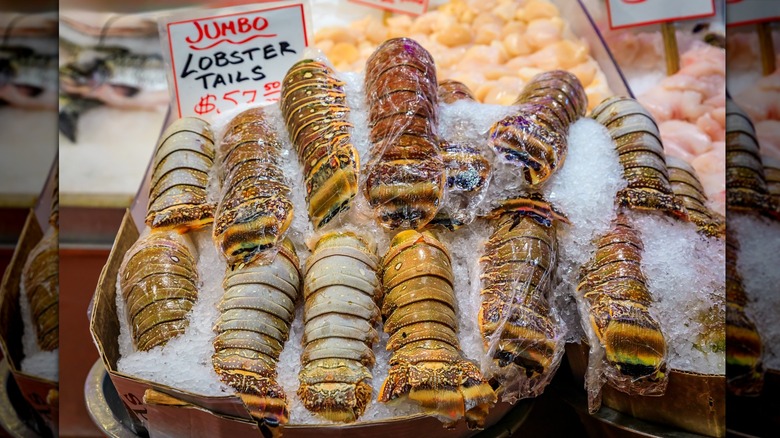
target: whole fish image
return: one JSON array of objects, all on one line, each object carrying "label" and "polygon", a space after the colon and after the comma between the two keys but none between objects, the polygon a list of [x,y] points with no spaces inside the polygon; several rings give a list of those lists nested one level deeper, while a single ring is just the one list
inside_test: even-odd
[{"label": "whole fish image", "polygon": [[[480,195],[487,186],[491,171],[490,163],[483,155],[477,146],[463,142],[441,140],[440,147],[445,168],[447,197],[444,204],[431,223],[443,225],[452,230],[471,222],[474,218],[469,214],[480,200]],[[475,101],[474,96],[465,84],[452,80],[445,80],[439,83],[438,92],[439,101],[447,104],[451,104],[459,101]]]},{"label": "whole fish image", "polygon": [[763,347],[762,339],[752,318],[744,312],[748,301],[742,276],[738,269],[739,243],[732,230],[726,233],[726,366],[727,388],[730,393],[741,396],[754,396],[760,394],[764,384]]},{"label": "whole fish image", "polygon": [[346,103],[345,84],[336,78],[331,68],[319,61],[307,59],[295,64],[287,73],[282,83],[282,96],[280,104],[291,140],[297,149],[299,161],[303,167],[309,216],[316,230],[330,221],[341,212],[349,209],[358,188],[359,156],[351,141],[352,124],[347,121],[350,110]]},{"label": "whole fish image", "polygon": [[219,155],[221,170],[222,194],[214,221],[213,238],[218,248],[226,258],[231,268],[260,259],[270,259],[289,226],[293,216],[293,206],[289,197],[290,188],[281,168],[281,146],[274,129],[267,120],[262,106],[243,111],[230,121],[225,134],[219,146]]},{"label": "whole fish image", "polygon": [[184,117],[173,122],[163,133],[157,146],[153,162],[146,224],[154,229],[176,229],[182,232],[201,228],[213,222],[214,206],[208,199],[206,191],[209,173],[213,164],[215,154],[213,133],[208,122],[192,117]]},{"label": "whole fish image", "polygon": [[304,284],[304,295],[305,299],[302,368],[299,374],[300,385],[297,393],[307,409],[329,420],[343,422],[353,422],[363,414],[371,398],[372,388],[370,382],[372,378],[371,368],[375,361],[372,346],[379,338],[373,325],[379,320],[380,312],[376,304],[381,296],[381,287],[377,272],[381,268],[375,245],[362,237],[350,232],[332,232],[322,236],[315,244],[312,255],[308,258]]},{"label": "whole fish image", "polygon": [[690,221],[695,223],[701,233],[708,236],[716,236],[721,238],[725,237],[726,227],[725,218],[707,207],[707,198],[694,168],[686,162],[676,157],[666,156],[666,160],[670,183],[675,196],[686,211]]},{"label": "whole fish image", "polygon": [[32,249],[24,266],[22,276],[22,283],[31,313],[38,347],[44,351],[51,351],[57,349],[59,345],[59,252],[57,227],[52,226],[43,237]]},{"label": "whole fish image", "polygon": [[515,103],[517,107],[515,113],[495,123],[491,128],[489,134],[489,143],[496,155],[503,161],[520,169],[524,180],[528,185],[535,186],[543,183],[564,163],[568,149],[567,139],[569,126],[585,114],[588,103],[582,83],[573,75],[561,69],[537,74],[525,85]]},{"label": "whole fish image", "polygon": [[768,190],[762,159],[754,126],[744,111],[735,104],[733,100],[727,98],[726,107],[726,196],[727,211],[735,211],[753,212],[760,214],[772,214],[780,218],[780,213],[772,209],[771,200]]},{"label": "whole fish image", "polygon": [[[600,388],[604,379],[614,388],[631,395],[661,395],[665,392],[669,377],[667,363],[667,342],[658,322],[649,312],[648,308],[653,301],[640,265],[644,247],[640,235],[633,227],[622,212],[615,220],[612,229],[595,241],[597,248],[593,257],[581,270],[577,293],[586,305],[585,311],[581,308],[582,325],[586,332],[594,332],[596,340],[591,338],[591,343],[598,342],[606,355],[598,358],[594,353],[599,346],[591,345],[591,356],[587,378],[589,410],[594,413],[600,406]],[[595,363],[595,359],[607,361],[604,365]],[[600,372],[604,374],[596,377],[590,374]]]},{"label": "whole fish image", "polygon": [[562,357],[564,344],[563,337],[565,331],[560,322],[553,315],[551,308],[553,277],[557,264],[557,244],[556,229],[559,222],[568,223],[567,219],[539,195],[509,199],[491,214],[494,229],[486,244],[480,262],[482,272],[481,307],[479,313],[479,326],[488,355],[493,361],[495,373],[489,378],[505,401],[540,395],[555,373]]},{"label": "whole fish image", "polygon": [[388,376],[380,390],[379,401],[384,402],[404,397],[422,406],[428,412],[451,424],[463,416],[470,427],[483,427],[488,411],[496,401],[496,395],[481,373],[478,366],[464,358],[457,336],[457,317],[455,311],[454,275],[448,250],[430,231],[407,230],[397,233],[382,261],[384,299],[382,305],[385,332],[390,335],[386,349],[392,351]]},{"label": "whole fish image", "polygon": [[404,228],[422,228],[433,219],[443,202],[446,173],[439,146],[439,139],[436,131],[438,111],[436,69],[431,55],[415,41],[407,38],[396,38],[388,40],[379,46],[369,58],[366,64],[365,88],[368,104],[371,148],[370,159],[365,167],[365,180],[363,188],[369,204],[381,225],[389,229]]},{"label": "whole fish image", "polygon": [[685,209],[675,196],[671,185],[661,138],[656,122],[647,110],[636,100],[626,97],[615,96],[605,99],[591,112],[591,117],[606,127],[615,144],[623,170],[623,176],[628,186],[617,193],[617,198],[619,205],[637,209],[662,211],[681,218],[688,218]]},{"label": "whole fish image", "polygon": [[58,77],[56,53],[41,53],[29,47],[0,45],[0,102],[4,102],[15,107],[35,109],[51,109],[56,106],[57,84]]},{"label": "whole fish image", "polygon": [[295,306],[300,290],[299,260],[291,241],[285,238],[271,263],[263,263],[256,261],[234,270],[228,269],[223,282],[224,294],[218,305],[219,315],[214,327],[216,334],[214,341],[215,352],[212,358],[213,367],[222,381],[235,389],[253,417],[264,425],[274,427],[286,423],[289,417],[286,395],[277,381],[276,366],[285,341],[288,337]]},{"label": "whole fish image", "polygon": [[122,296],[126,306],[126,316],[130,324],[132,339],[137,350],[146,351],[158,346],[164,345],[171,339],[183,333],[189,325],[187,317],[198,297],[198,286],[199,282],[193,246],[188,237],[173,231],[156,231],[140,239],[127,251],[119,272],[119,283]]}]

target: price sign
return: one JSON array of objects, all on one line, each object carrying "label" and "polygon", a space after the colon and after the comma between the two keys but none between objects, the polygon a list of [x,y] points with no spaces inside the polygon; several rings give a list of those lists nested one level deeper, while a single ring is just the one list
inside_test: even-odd
[{"label": "price sign", "polygon": [[281,93],[281,81],[291,66],[300,59],[303,52],[310,43],[310,7],[307,0],[265,3],[257,5],[203,11],[168,17],[159,23],[168,69],[169,88],[179,116],[212,116],[240,105],[268,103],[278,101]]},{"label": "price sign", "polygon": [[428,4],[429,0],[348,0],[351,2],[360,4],[375,8],[394,12],[398,12],[413,15],[420,15],[426,12],[428,8]]},{"label": "price sign", "polygon": [[607,0],[607,11],[611,29],[616,29],[674,21],[715,16],[715,7],[714,0]]},{"label": "price sign", "polygon": [[772,7],[767,0],[726,0],[726,14],[727,26],[737,26],[761,23],[765,22],[780,21],[780,14],[777,7]]}]

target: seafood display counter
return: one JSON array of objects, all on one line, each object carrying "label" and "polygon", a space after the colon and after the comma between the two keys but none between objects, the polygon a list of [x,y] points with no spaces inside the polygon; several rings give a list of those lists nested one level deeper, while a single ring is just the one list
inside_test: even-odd
[{"label": "seafood display counter", "polygon": [[[604,405],[653,421],[714,436],[723,436],[723,404],[716,388],[722,381],[724,288],[718,262],[725,257],[724,220],[712,208],[693,167],[666,157],[654,118],[632,95],[580,2],[472,2],[455,0],[417,19],[392,15],[382,22],[371,16],[344,26],[320,28],[314,42],[319,48],[291,66],[282,82],[279,105],[237,108],[208,119],[168,117],[137,195],[123,221],[95,293],[89,326],[106,370],[136,430],[163,435],[269,434],[342,436],[415,434],[466,438],[491,427],[544,392],[562,362],[567,341],[591,350],[587,363],[567,355],[592,414]],[[708,411],[685,425],[680,411],[666,418],[638,408],[644,400],[667,393],[679,405],[691,404]],[[704,366],[705,389],[692,395],[676,376]],[[689,321],[680,321],[680,305],[690,310]],[[496,34],[479,36],[477,22]],[[484,49],[496,57],[484,64]]]}]

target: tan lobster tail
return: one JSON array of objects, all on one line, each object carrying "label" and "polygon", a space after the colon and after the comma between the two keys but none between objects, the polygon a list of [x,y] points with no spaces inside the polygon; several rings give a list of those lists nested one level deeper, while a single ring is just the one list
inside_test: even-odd
[{"label": "tan lobster tail", "polygon": [[39,348],[44,351],[51,351],[57,349],[59,345],[59,263],[58,229],[52,226],[43,238],[31,251],[23,271],[23,283],[27,300],[29,304],[37,342]]},{"label": "tan lobster tail", "polygon": [[707,207],[707,198],[694,168],[683,160],[675,157],[667,156],[666,158],[670,183],[675,196],[688,213],[688,219],[696,225],[702,234],[721,238],[725,238],[726,227],[725,218]]}]

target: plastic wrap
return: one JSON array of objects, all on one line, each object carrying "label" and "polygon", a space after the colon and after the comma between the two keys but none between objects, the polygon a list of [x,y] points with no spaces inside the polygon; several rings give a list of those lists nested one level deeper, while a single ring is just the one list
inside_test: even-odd
[{"label": "plastic wrap", "polygon": [[377,272],[380,266],[375,244],[368,243],[365,238],[350,232],[334,232],[322,236],[313,247],[313,253],[307,262],[304,286],[305,303],[302,366],[299,376],[300,383],[298,394],[307,409],[329,420],[344,422],[353,422],[364,413],[372,395],[371,370],[376,360],[371,346],[380,339],[374,325],[379,320],[380,312],[376,304],[381,298],[381,289]]},{"label": "plastic wrap", "polygon": [[[447,195],[441,209],[432,222],[453,229],[471,223],[476,218],[477,207],[484,199],[484,193],[489,183],[491,169],[490,162],[485,156],[482,145],[472,144],[461,135],[450,138],[442,138],[440,144],[446,176],[446,187]],[[438,96],[440,101],[445,104],[452,104],[461,100],[471,102],[475,101],[472,93],[464,84],[453,80],[445,80],[440,83],[438,89]]]},{"label": "plastic wrap", "polygon": [[140,238],[127,252],[119,271],[119,285],[126,308],[126,315],[122,315],[129,321],[134,345],[137,350],[146,351],[158,346],[166,344],[170,339],[183,333],[189,324],[187,317],[198,297],[198,289],[199,281],[193,247],[187,236],[179,234],[175,231],[157,231]]},{"label": "plastic wrap", "polygon": [[332,220],[341,212],[348,210],[357,191],[359,167],[359,156],[351,141],[352,126],[347,119],[350,113],[344,90],[345,83],[338,80],[329,66],[319,60],[305,59],[291,66],[282,83],[282,96],[280,104],[290,138],[297,150],[299,160],[303,168],[309,216],[316,230]]},{"label": "plastic wrap", "polygon": [[628,186],[617,194],[618,204],[634,209],[657,210],[666,212],[679,217],[686,217],[687,213],[681,203],[675,197],[670,182],[660,135],[654,119],[638,101],[627,97],[612,97],[601,102],[593,111],[591,116],[608,129],[620,156],[620,160]]},{"label": "plastic wrap", "polygon": [[643,248],[641,237],[624,214],[618,214],[612,229],[596,241],[597,248],[593,257],[582,269],[577,292],[582,324],[589,338],[590,350],[586,380],[589,412],[596,412],[601,404],[601,388],[606,381],[614,388],[631,395],[662,395],[665,391],[669,376],[667,366],[668,356],[666,340],[656,319],[649,313],[648,308],[652,302],[645,276],[640,267]]},{"label": "plastic wrap", "polygon": [[218,306],[219,316],[213,329],[217,334],[214,340],[215,353],[212,358],[214,368],[222,381],[234,388],[252,416],[266,426],[275,427],[288,421],[287,395],[277,381],[277,362],[289,333],[300,291],[301,276],[299,269],[300,262],[291,241],[286,239],[281,242],[273,260],[267,264],[259,260],[236,269],[227,271],[223,284],[225,292]]},{"label": "plastic wrap", "polygon": [[480,262],[482,269],[481,308],[479,314],[479,324],[487,352],[487,356],[492,359],[489,375],[503,401],[514,402],[519,399],[538,396],[552,379],[560,363],[564,350],[566,328],[553,307],[552,291],[557,263],[557,244],[556,230],[558,222],[569,222],[566,218],[539,196],[509,200],[493,213],[494,229],[486,244]]},{"label": "plastic wrap", "polygon": [[707,198],[694,168],[686,162],[673,156],[666,156],[666,162],[669,175],[669,179],[674,195],[686,211],[689,220],[694,223],[703,234],[711,236],[725,237],[726,218],[707,207]]},{"label": "plastic wrap", "polygon": [[438,88],[435,65],[430,54],[416,42],[407,38],[395,38],[381,44],[366,62],[365,90],[369,108],[369,119],[371,150],[362,183],[365,196],[379,221],[385,228],[421,228],[433,219],[443,202],[446,174],[441,154],[437,130],[438,116]]},{"label": "plastic wrap", "polygon": [[281,168],[281,144],[278,140],[276,131],[267,120],[262,106],[241,112],[230,121],[219,147],[219,156],[222,174],[221,178],[222,188],[213,231],[215,243],[226,258],[230,268],[258,260],[268,260],[272,259],[293,218],[293,205],[290,199],[289,183]]},{"label": "plastic wrap", "polygon": [[384,331],[390,335],[387,348],[392,351],[388,376],[380,391],[380,401],[384,402],[403,397],[419,404],[429,413],[452,423],[464,416],[470,427],[483,427],[488,411],[496,401],[496,395],[475,364],[464,358],[457,336],[457,318],[455,310],[454,276],[449,251],[430,231],[420,232],[408,230],[396,234],[383,260],[383,287],[385,295],[381,311],[385,321]]},{"label": "plastic wrap", "polygon": [[59,316],[58,312],[59,296],[59,272],[58,231],[57,227],[51,227],[31,251],[24,266],[22,276],[23,288],[32,318],[37,346],[42,351],[51,351],[57,349],[59,345]]},{"label": "plastic wrap", "polygon": [[153,161],[146,224],[154,229],[176,229],[182,232],[203,227],[213,222],[214,206],[208,201],[206,190],[209,173],[213,164],[215,154],[214,145],[214,136],[208,123],[200,119],[192,117],[185,117],[174,122],[163,132],[158,143]]},{"label": "plastic wrap", "polygon": [[568,127],[580,117],[584,116],[588,103],[586,94],[578,79],[570,73],[560,70],[554,70],[535,75],[522,90],[514,105],[518,105],[516,113],[495,124],[490,131],[490,143],[498,158],[504,162],[520,168],[527,185],[538,185],[546,181],[558,167],[563,165],[567,152]]}]

